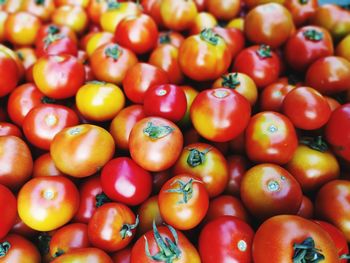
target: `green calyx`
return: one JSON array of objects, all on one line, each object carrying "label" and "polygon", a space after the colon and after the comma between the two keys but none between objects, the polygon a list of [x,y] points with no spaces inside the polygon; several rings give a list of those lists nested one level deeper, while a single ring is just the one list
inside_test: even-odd
[{"label": "green calyx", "polygon": [[162,138],[166,136],[174,131],[174,128],[164,125],[158,125],[160,126],[155,125],[151,122],[147,122],[147,127],[143,129],[143,133],[147,136],[153,139],[158,139]]},{"label": "green calyx", "polygon": [[304,37],[308,40],[314,41],[317,42],[323,39],[323,33],[317,30],[313,29],[310,29],[303,32]]},{"label": "green calyx", "polygon": [[155,255],[151,255],[149,249],[148,241],[146,237],[145,238],[145,252],[148,258],[152,260],[157,262],[172,263],[181,256],[181,251],[178,246],[178,237],[177,233],[175,229],[169,225],[167,225],[167,226],[171,233],[175,241],[176,242],[174,242],[167,237],[166,236],[165,241],[163,238],[160,234],[158,230],[154,221],[153,222],[153,232],[155,240],[156,243],[159,249],[159,252]]},{"label": "green calyx", "polygon": [[38,5],[44,5],[45,4],[45,0],[35,0],[35,4]]},{"label": "green calyx", "polygon": [[180,180],[176,180],[170,184],[173,185],[177,183],[178,183],[179,187],[179,188],[174,189],[170,189],[165,192],[172,193],[176,193],[184,195],[182,200],[177,203],[180,204],[184,204],[188,202],[192,197],[193,193],[193,182],[201,182],[192,178],[187,182],[186,183]]},{"label": "green calyx", "polygon": [[306,145],[312,149],[322,152],[326,152],[328,149],[329,148],[327,144],[323,139],[322,136],[318,136],[315,138],[310,137],[302,138],[300,141],[300,143]]},{"label": "green calyx", "polygon": [[0,5],[4,5],[7,1],[8,0],[0,0]]},{"label": "green calyx", "polygon": [[56,25],[50,25],[48,29],[48,34],[58,34],[60,30],[59,29]]},{"label": "green calyx", "polygon": [[10,250],[11,246],[9,242],[5,241],[5,242],[0,243],[0,258],[5,257],[9,250]]},{"label": "green calyx", "polygon": [[91,81],[86,82],[86,84],[92,84],[101,85],[105,85],[108,83],[104,81],[94,80],[93,80]]},{"label": "green calyx", "polygon": [[53,104],[57,101],[55,99],[45,96],[41,98],[41,102],[44,104]]},{"label": "green calyx", "polygon": [[133,233],[132,231],[137,228],[137,227],[139,223],[139,216],[137,215],[136,219],[134,224],[123,224],[123,225],[120,231],[120,234],[123,240],[124,239],[127,237],[131,238],[130,237],[134,234]]},{"label": "green calyx", "polygon": [[301,243],[295,243],[293,246],[294,252],[293,259],[293,263],[317,263],[325,260],[325,258],[321,250],[316,248],[314,240],[310,237],[308,237]]},{"label": "green calyx", "polygon": [[218,44],[219,40],[219,35],[215,34],[211,29],[203,29],[200,34],[200,38],[205,41],[209,43],[214,46]]},{"label": "green calyx", "polygon": [[299,3],[303,5],[308,3],[310,1],[308,0],[299,0]]},{"label": "green calyx", "polygon": [[24,57],[22,52],[18,51],[16,51],[16,53],[18,57],[21,61],[24,61]]},{"label": "green calyx", "polygon": [[49,253],[49,245],[52,237],[47,233],[46,232],[42,232],[37,238],[38,238],[37,242],[37,246],[41,254],[41,255],[45,255]]},{"label": "green calyx", "polygon": [[258,50],[255,52],[262,58],[268,58],[272,57],[272,53],[271,48],[269,45],[261,44],[263,45],[260,45]]},{"label": "green calyx", "polygon": [[203,151],[199,151],[199,150],[195,148],[190,148],[192,149],[188,149],[190,153],[189,154],[187,158],[187,162],[189,166],[194,167],[195,167],[204,163],[205,161],[205,156],[210,150],[210,148],[206,149]]},{"label": "green calyx", "polygon": [[101,206],[106,203],[112,202],[112,200],[106,196],[107,195],[103,192],[100,192],[102,193],[97,194],[95,198],[96,201],[95,206],[97,208]]},{"label": "green calyx", "polygon": [[159,43],[162,44],[168,44],[172,41],[171,40],[169,33],[166,33],[162,34],[159,38]]},{"label": "green calyx", "polygon": [[47,48],[48,48],[49,45],[54,42],[63,38],[65,37],[61,34],[56,33],[54,34],[49,34],[43,39],[44,43],[44,47]]},{"label": "green calyx", "polygon": [[238,74],[237,72],[235,73],[231,73],[224,75],[221,77],[222,79],[221,85],[224,87],[228,87],[229,88],[234,89],[238,86],[240,85],[240,81],[238,79]]},{"label": "green calyx", "polygon": [[58,248],[54,255],[54,258],[58,257],[66,253],[65,252],[65,251],[59,248]]},{"label": "green calyx", "polygon": [[121,4],[116,0],[109,0],[107,5],[107,9],[110,10],[117,9],[119,8]]},{"label": "green calyx", "polygon": [[121,56],[122,52],[122,51],[118,45],[116,44],[112,46],[107,48],[105,51],[105,55],[108,57],[112,58],[113,60],[117,61],[120,56]]}]

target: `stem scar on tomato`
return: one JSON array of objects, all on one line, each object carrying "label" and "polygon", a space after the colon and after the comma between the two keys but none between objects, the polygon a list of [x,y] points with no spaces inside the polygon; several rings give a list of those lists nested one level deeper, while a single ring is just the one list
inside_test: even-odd
[{"label": "stem scar on tomato", "polygon": [[191,178],[187,183],[186,181],[186,183],[181,180],[176,180],[170,184],[173,185],[177,183],[179,184],[179,188],[175,189],[170,189],[165,192],[172,193],[178,193],[183,195],[183,200],[178,202],[178,204],[184,204],[188,202],[192,197],[193,191],[193,182],[196,182],[201,183],[201,181]]},{"label": "stem scar on tomato", "polygon": [[9,242],[5,241],[5,242],[0,243],[0,258],[5,257],[9,250],[10,250],[11,246]]},{"label": "stem scar on tomato", "polygon": [[303,138],[299,141],[300,143],[305,145],[314,150],[316,150],[322,152],[326,152],[328,149],[328,144],[323,140],[322,136],[317,136],[316,138],[312,138],[308,137]]},{"label": "stem scar on tomato", "polygon": [[122,227],[120,231],[120,234],[123,240],[124,239],[127,237],[131,237],[133,233],[132,234],[132,230],[136,229],[139,223],[139,217],[137,214],[136,219],[134,224],[123,224]]},{"label": "stem scar on tomato", "polygon": [[117,61],[122,54],[122,50],[120,49],[119,45],[116,44],[111,47],[106,48],[105,53],[106,56],[111,58],[115,61]]},{"label": "stem scar on tomato", "polygon": [[200,38],[205,41],[215,46],[216,45],[218,44],[219,38],[220,37],[219,35],[214,33],[211,29],[207,28],[205,29],[203,29],[200,34]]},{"label": "stem scar on tomato", "polygon": [[195,148],[191,148],[187,150],[191,151],[190,152],[187,159],[187,163],[192,167],[195,167],[204,163],[205,161],[205,157],[206,153],[208,153],[211,149],[212,148],[208,148],[203,151],[199,151],[199,150]]},{"label": "stem scar on tomato", "polygon": [[234,89],[241,84],[239,80],[238,79],[238,74],[237,72],[235,73],[230,73],[221,77],[222,79],[221,86],[229,88]]},{"label": "stem scar on tomato", "polygon": [[147,122],[147,127],[143,129],[143,132],[144,134],[152,139],[159,139],[164,137],[171,133],[175,130],[174,128],[166,125],[158,125],[160,126],[155,125],[151,122]]},{"label": "stem scar on tomato", "polygon": [[272,57],[271,48],[269,45],[261,44],[263,45],[260,45],[258,50],[256,52],[260,58],[264,59],[265,58],[270,58]]},{"label": "stem scar on tomato", "polygon": [[301,243],[295,243],[293,246],[294,252],[293,259],[293,263],[317,263],[321,261],[325,260],[325,258],[321,250],[315,247],[315,243],[312,237],[308,237]]},{"label": "stem scar on tomato", "polygon": [[323,33],[314,29],[310,29],[303,32],[304,37],[308,40],[314,41],[317,42],[322,40],[323,38]]}]

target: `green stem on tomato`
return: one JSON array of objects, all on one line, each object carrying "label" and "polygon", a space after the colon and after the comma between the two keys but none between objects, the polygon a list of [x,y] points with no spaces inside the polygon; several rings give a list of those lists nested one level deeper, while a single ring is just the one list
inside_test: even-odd
[{"label": "green stem on tomato", "polygon": [[119,0],[108,0],[107,9],[110,10],[117,9],[119,8],[121,4],[117,1]]},{"label": "green stem on tomato", "polygon": [[329,148],[327,143],[323,140],[322,136],[318,136],[314,138],[310,137],[308,137],[302,138],[299,142],[302,144],[306,145],[312,149],[322,152],[326,152],[328,149]]},{"label": "green stem on tomato", "polygon": [[212,31],[213,30],[206,28],[208,29],[203,29],[200,34],[200,38],[205,41],[209,43],[214,46],[218,44],[219,38],[219,36]]},{"label": "green stem on tomato", "polygon": [[106,56],[111,58],[115,60],[115,61],[118,60],[122,53],[122,51],[118,45],[116,45],[118,44],[114,45],[110,47],[109,47],[105,50],[105,54]]},{"label": "green stem on tomato", "polygon": [[162,138],[166,136],[174,131],[174,128],[164,125],[155,125],[151,122],[147,122],[147,127],[143,129],[143,133],[147,136],[153,139],[158,139]]},{"label": "green stem on tomato", "polygon": [[136,219],[134,224],[123,224],[123,225],[120,231],[120,234],[123,240],[124,239],[127,237],[131,237],[133,233],[132,234],[132,230],[136,229],[139,223],[139,217],[137,214]]},{"label": "green stem on tomato", "polygon": [[167,32],[163,34],[159,37],[159,43],[162,44],[167,44],[171,43],[171,41],[170,34]]},{"label": "green stem on tomato", "polygon": [[176,180],[170,184],[173,185],[177,183],[179,184],[179,188],[166,190],[166,192],[171,193],[176,193],[181,194],[183,195],[183,199],[177,203],[182,204],[184,204],[188,202],[192,197],[193,193],[193,182],[201,182],[192,178],[187,182],[183,182],[182,180]]},{"label": "green stem on tomato", "polygon": [[0,258],[5,257],[9,250],[10,250],[11,246],[9,242],[5,241],[5,242],[0,243]]},{"label": "green stem on tomato", "polygon": [[240,81],[238,79],[238,74],[237,72],[235,73],[231,73],[224,75],[221,77],[222,79],[221,85],[224,87],[227,87],[231,89],[235,89],[236,87],[240,85]]},{"label": "green stem on tomato", "polygon": [[113,201],[109,198],[107,196],[104,192],[100,192],[102,193],[97,194],[95,198],[96,204],[95,202],[95,207],[97,208],[105,204],[106,203],[112,202]]},{"label": "green stem on tomato", "polygon": [[315,245],[313,238],[309,237],[308,237],[301,243],[295,243],[293,246],[294,252],[293,259],[293,263],[317,263],[325,260],[325,258],[321,250],[316,248]]},{"label": "green stem on tomato", "polygon": [[272,57],[271,49],[269,45],[261,44],[263,45],[260,45],[258,50],[255,52],[262,58],[268,58]]},{"label": "green stem on tomato", "polygon": [[304,31],[303,34],[306,39],[317,42],[322,40],[323,38],[323,33],[317,30],[314,29],[311,29]]},{"label": "green stem on tomato", "polygon": [[45,0],[35,0],[35,4],[38,5],[44,5],[45,4]]},{"label": "green stem on tomato", "polygon": [[209,152],[211,148],[206,149],[203,151],[199,151],[199,150],[195,148],[191,148],[187,150],[191,151],[190,152],[187,158],[187,162],[191,167],[195,167],[204,163],[205,161],[205,155]]}]

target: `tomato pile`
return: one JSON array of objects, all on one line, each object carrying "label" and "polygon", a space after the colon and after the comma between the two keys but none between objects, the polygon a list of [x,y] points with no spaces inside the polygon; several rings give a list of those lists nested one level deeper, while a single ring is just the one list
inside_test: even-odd
[{"label": "tomato pile", "polygon": [[334,4],[321,5],[315,0],[152,0],[130,1],[104,0],[1,0],[0,8],[0,201],[3,206],[0,218],[0,263],[88,263],[142,263],[153,262],[176,263],[251,263],[345,263],[349,260],[350,221],[350,10]]}]

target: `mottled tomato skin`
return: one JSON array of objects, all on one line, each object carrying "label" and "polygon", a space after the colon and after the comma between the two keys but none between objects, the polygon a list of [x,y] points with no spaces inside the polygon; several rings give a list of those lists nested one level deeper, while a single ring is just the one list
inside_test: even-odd
[{"label": "mottled tomato skin", "polygon": [[142,168],[138,165],[131,159],[127,157],[121,157],[110,160],[104,167],[101,172],[101,183],[103,192],[110,198],[115,201],[124,203],[130,206],[135,206],[140,204],[146,200],[151,193],[152,185],[152,179],[150,173]]},{"label": "mottled tomato skin", "polygon": [[12,192],[5,186],[1,184],[0,185],[0,199],[1,203],[6,204],[6,211],[4,211],[3,215],[0,219],[0,239],[4,238],[11,229],[15,223],[17,214],[17,202],[16,198]]},{"label": "mottled tomato skin", "polygon": [[96,248],[80,248],[82,249],[77,249],[67,253],[53,260],[52,263],[69,263],[73,262],[80,263],[85,263],[90,261],[96,263],[113,263],[112,259],[111,258],[107,253],[100,249]]},{"label": "mottled tomato skin", "polygon": [[270,111],[264,111],[266,112],[261,112],[253,116],[250,120],[246,129],[245,140],[246,153],[247,153],[249,159],[255,162],[270,162],[278,164],[284,164],[290,161],[298,145],[298,141],[295,129],[291,121],[285,116],[279,113]]},{"label": "mottled tomato skin", "polygon": [[201,257],[203,263],[218,262],[238,262],[247,263],[252,262],[252,247],[254,232],[252,228],[245,222],[233,216],[222,216],[211,221],[204,226],[199,237],[199,250]]}]

